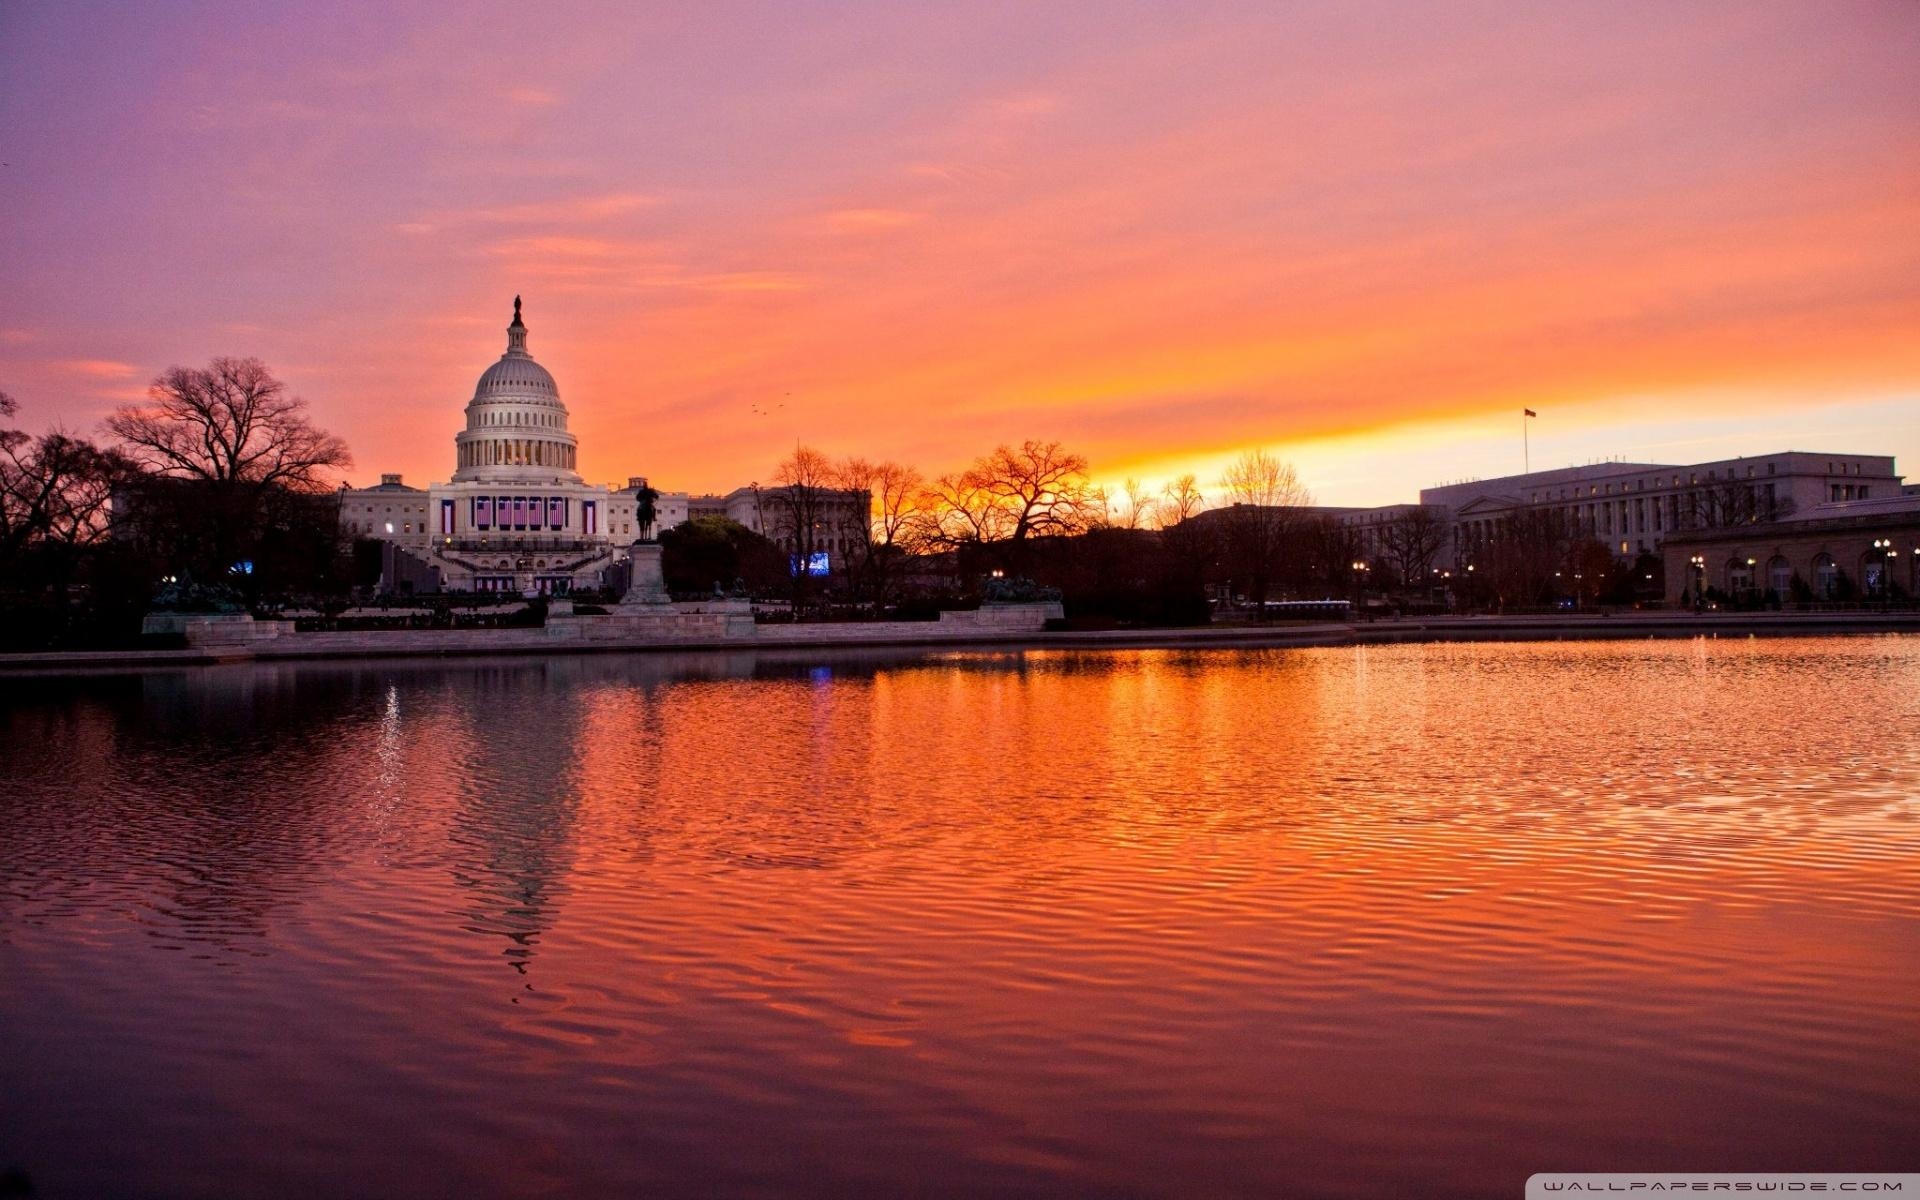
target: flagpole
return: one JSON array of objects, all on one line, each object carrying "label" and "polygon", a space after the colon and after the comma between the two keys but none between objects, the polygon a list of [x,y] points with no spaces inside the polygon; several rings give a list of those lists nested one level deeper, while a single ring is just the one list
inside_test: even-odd
[{"label": "flagpole", "polygon": [[1528,425],[1528,413],[1523,408],[1523,473],[1530,474],[1530,445]]}]

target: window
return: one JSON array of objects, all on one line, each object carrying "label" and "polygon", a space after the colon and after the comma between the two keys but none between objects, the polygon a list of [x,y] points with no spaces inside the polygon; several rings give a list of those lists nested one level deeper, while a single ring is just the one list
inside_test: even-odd
[{"label": "window", "polygon": [[1776,600],[1783,600],[1787,598],[1791,587],[1792,570],[1788,560],[1776,554],[1768,563],[1768,588]]},{"label": "window", "polygon": [[1814,563],[1815,585],[1815,592],[1818,597],[1824,599],[1831,599],[1836,594],[1838,573],[1836,565],[1831,556],[1823,553],[1816,558]]},{"label": "window", "polygon": [[1751,560],[1744,558],[1736,558],[1729,563],[1728,572],[1729,590],[1737,596],[1752,591],[1754,586],[1754,567]]}]

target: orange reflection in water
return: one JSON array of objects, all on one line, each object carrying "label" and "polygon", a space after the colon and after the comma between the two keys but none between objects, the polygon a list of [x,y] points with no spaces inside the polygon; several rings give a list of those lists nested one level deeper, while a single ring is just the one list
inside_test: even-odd
[{"label": "orange reflection in water", "polygon": [[[1873,1169],[1910,1161],[1917,1140],[1905,1100],[1920,1072],[1916,1017],[1920,755],[1911,736],[1920,641],[1885,639],[1436,646],[1293,652],[1012,652],[808,659],[753,656],[294,669],[247,677],[244,710],[210,676],[103,713],[84,698],[9,712],[9,745],[120,733],[113,762],[168,761],[169,789],[80,780],[51,749],[28,764],[5,931],[35,970],[0,1010],[54,1045],[118,1032],[140,1043],[143,1070],[199,1072],[223,1108],[310,1152],[350,1152],[404,1194],[455,1184],[593,1190],[709,1186],[724,1191],[1082,1191],[1486,1194],[1544,1168]],[[124,901],[152,894],[140,857],[188,860],[260,899],[204,960],[165,955],[98,928],[100,905],[66,885],[117,870]],[[240,1179],[311,1183],[276,1155],[181,1129]],[[119,838],[83,862],[52,810],[117,805]],[[260,1069],[210,1061],[180,1014],[209,1008]],[[244,815],[176,821],[246,767],[262,782]],[[155,736],[155,715],[186,710],[242,735],[185,747]],[[87,980],[137,980],[132,1011],[86,1001]],[[154,940],[187,946],[191,921],[149,914]],[[406,1165],[412,1138],[439,1143],[438,1174]],[[379,1122],[354,1102],[375,1093],[410,1117]],[[19,1080],[57,1111],[72,1098],[38,1077]],[[299,1099],[268,1098],[268,1079],[304,1079]]]}]

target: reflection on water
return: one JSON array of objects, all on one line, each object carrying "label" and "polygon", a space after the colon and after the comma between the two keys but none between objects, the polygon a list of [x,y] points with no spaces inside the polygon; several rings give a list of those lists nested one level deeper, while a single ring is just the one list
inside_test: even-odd
[{"label": "reflection on water", "polygon": [[1517,1195],[1527,1174],[1544,1169],[1893,1169],[1920,1157],[1912,1100],[1920,1066],[1920,640],[1868,638],[1189,652],[606,656],[365,665],[286,664],[0,685],[0,1168],[23,1167],[43,1195],[719,1193]]}]

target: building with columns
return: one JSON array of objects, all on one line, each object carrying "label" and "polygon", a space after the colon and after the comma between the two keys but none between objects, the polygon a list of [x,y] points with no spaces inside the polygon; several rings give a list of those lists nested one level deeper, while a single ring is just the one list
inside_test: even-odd
[{"label": "building with columns", "polygon": [[[384,540],[424,564],[441,587],[457,590],[564,592],[579,587],[596,587],[642,531],[636,530],[636,478],[624,490],[585,482],[578,471],[578,443],[568,426],[568,411],[552,374],[528,353],[528,330],[516,296],[504,354],[481,374],[464,412],[463,428],[455,435],[452,479],[423,489],[406,486],[398,475],[384,475],[379,486],[341,491],[341,518],[348,536]],[[673,509],[672,499],[662,496],[655,509]]]},{"label": "building with columns", "polygon": [[643,525],[641,495],[648,478],[631,475],[624,487],[588,484],[578,472],[578,442],[568,427],[568,411],[552,374],[530,355],[520,297],[516,297],[504,354],[480,375],[454,442],[454,470],[449,481],[422,488],[406,485],[399,474],[384,474],[376,487],[341,489],[341,522],[348,537],[384,540],[409,559],[403,577],[445,589],[553,593],[602,586],[619,577],[632,542],[699,516],[724,515],[797,551],[799,542],[830,556],[821,570],[839,569],[852,549],[851,539],[865,536],[866,496],[834,492],[817,508],[834,516],[833,528],[798,538],[779,519],[781,490],[746,486],[719,497],[655,490],[652,530]]},{"label": "building with columns", "polygon": [[1688,465],[1611,462],[1422,489],[1421,503],[1447,510],[1452,528],[1452,553],[1463,564],[1500,533],[1503,523],[1519,515],[1544,514],[1570,534],[1600,541],[1619,559],[1657,553],[1668,536],[1786,520],[1824,505],[1898,496],[1904,485],[1891,456],[1791,451]]},{"label": "building with columns", "polygon": [[1666,600],[1675,603],[1717,593],[1736,603],[1902,600],[1920,596],[1920,493],[1898,493],[1864,499],[1829,501],[1778,521],[1670,534],[1662,545]]}]

